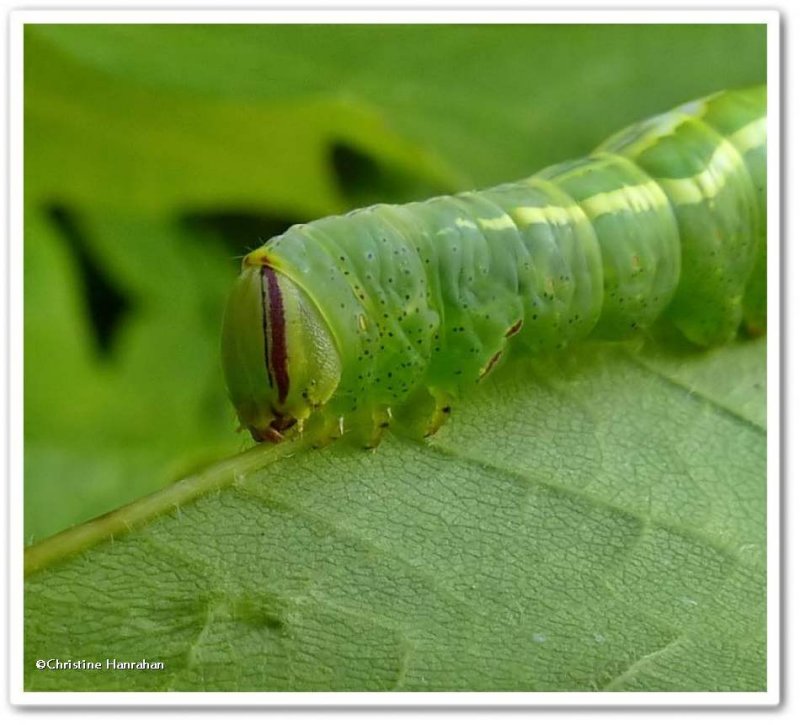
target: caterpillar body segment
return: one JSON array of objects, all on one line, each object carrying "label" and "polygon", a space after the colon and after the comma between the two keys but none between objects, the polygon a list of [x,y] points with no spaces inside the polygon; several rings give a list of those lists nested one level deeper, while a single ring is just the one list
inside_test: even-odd
[{"label": "caterpillar body segment", "polygon": [[447,418],[454,402],[466,389],[488,375],[511,351],[536,356],[588,337],[619,340],[665,316],[692,342],[706,347],[730,340],[742,323],[752,332],[766,329],[766,88],[721,92],[631,126],[610,138],[587,157],[550,167],[526,179],[488,189],[400,205],[383,204],[293,227],[247,255],[227,307],[223,333],[223,365],[229,392],[240,419],[257,440],[277,440],[300,429],[322,443],[345,432],[372,446],[390,425],[417,436],[433,433]]}]

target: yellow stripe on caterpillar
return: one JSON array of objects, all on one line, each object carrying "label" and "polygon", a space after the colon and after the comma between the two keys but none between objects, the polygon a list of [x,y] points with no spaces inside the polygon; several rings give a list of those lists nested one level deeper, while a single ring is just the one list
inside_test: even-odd
[{"label": "yellow stripe on caterpillar", "polygon": [[654,180],[638,185],[628,185],[612,191],[599,193],[583,200],[581,206],[588,216],[593,219],[603,214],[625,211],[639,212],[669,206],[669,200],[661,187]]},{"label": "yellow stripe on caterpillar", "polygon": [[722,140],[719,146],[714,152],[705,169],[694,176],[679,178],[660,178],[656,180],[669,196],[673,204],[695,204],[713,198],[720,190],[724,188],[728,179],[735,174],[747,173],[740,152],[727,140]]}]

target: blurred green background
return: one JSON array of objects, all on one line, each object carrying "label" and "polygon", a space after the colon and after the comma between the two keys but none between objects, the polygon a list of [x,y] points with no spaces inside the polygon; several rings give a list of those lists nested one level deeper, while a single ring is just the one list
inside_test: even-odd
[{"label": "blurred green background", "polygon": [[104,512],[249,445],[225,397],[218,352],[221,311],[241,256],[290,224],[377,201],[400,201],[513,180],[551,163],[582,154],[627,123],[721,88],[765,82],[766,27],[737,25],[583,26],[307,26],[27,25],[25,33],[25,524],[27,543]]}]

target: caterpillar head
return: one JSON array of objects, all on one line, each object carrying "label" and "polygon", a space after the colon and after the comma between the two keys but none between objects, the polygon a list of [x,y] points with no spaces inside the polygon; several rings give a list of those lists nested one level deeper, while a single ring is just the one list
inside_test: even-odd
[{"label": "caterpillar head", "polygon": [[242,425],[248,428],[256,441],[280,440],[284,431],[308,418],[312,411],[328,401],[338,385],[341,375],[341,362],[331,331],[314,302],[287,276],[265,264],[250,264],[246,258],[244,267],[231,292],[224,317],[222,335],[222,363],[228,391]]}]

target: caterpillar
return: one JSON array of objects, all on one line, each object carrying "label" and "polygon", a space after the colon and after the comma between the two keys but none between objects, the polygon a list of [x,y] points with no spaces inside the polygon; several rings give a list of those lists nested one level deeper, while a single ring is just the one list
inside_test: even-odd
[{"label": "caterpillar", "polygon": [[729,341],[741,326],[755,333],[766,329],[766,86],[715,93],[635,124],[610,137],[588,156],[549,167],[518,182],[400,205],[381,204],[295,226],[246,255],[225,310],[222,337],[222,363],[228,391],[240,421],[256,441],[277,441],[300,432],[325,441],[348,431],[366,446],[375,445],[390,424],[416,436],[435,433],[465,389],[484,378],[508,351],[536,355],[558,350],[586,337],[620,340],[666,316],[689,341],[704,347]]}]

